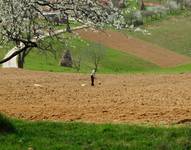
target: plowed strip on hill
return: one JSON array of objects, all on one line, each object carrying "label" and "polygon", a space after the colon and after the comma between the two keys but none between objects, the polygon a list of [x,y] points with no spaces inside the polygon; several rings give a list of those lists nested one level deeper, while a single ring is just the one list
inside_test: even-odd
[{"label": "plowed strip on hill", "polygon": [[90,79],[89,75],[79,74],[48,73],[44,72],[38,72],[19,70],[12,70],[0,69],[0,111],[14,117],[32,120],[52,120],[75,121],[80,121],[102,123],[128,123],[143,123],[147,122],[156,124],[161,123],[169,124],[191,119],[191,74],[169,75],[97,75],[95,87],[90,87]]},{"label": "plowed strip on hill", "polygon": [[142,59],[157,65],[161,67],[172,67],[183,64],[189,63],[191,60],[191,58],[174,52],[164,48],[159,47],[150,43],[137,39],[130,37],[128,37],[123,34],[119,32],[109,31],[102,32],[98,31],[93,31],[89,29],[84,30],[83,28],[83,30],[79,30],[77,31],[80,36],[85,39],[105,45],[107,47],[123,51],[136,56]]}]

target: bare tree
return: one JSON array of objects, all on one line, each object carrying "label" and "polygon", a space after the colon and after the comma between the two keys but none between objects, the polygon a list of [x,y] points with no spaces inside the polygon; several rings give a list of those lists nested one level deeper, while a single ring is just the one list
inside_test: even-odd
[{"label": "bare tree", "polygon": [[[71,51],[73,64],[73,68],[78,72],[80,71],[82,62],[84,62],[86,58],[85,59],[86,55],[87,51],[86,52],[88,44],[87,41],[84,40],[80,38],[80,36],[76,34],[73,34],[73,36],[70,36],[70,39],[66,40],[65,48],[68,49],[72,50]],[[75,43],[77,44],[73,45],[72,43],[73,40],[77,40],[80,41]]]},{"label": "bare tree", "polygon": [[69,17],[73,18],[80,23],[87,24],[91,26],[103,26],[104,24],[119,25],[121,21],[115,21],[122,18],[118,10],[108,5],[101,5],[98,1],[94,0],[57,0],[53,1],[37,0],[0,0],[0,37],[2,42],[12,42],[16,44],[14,45],[19,45],[17,50],[12,55],[7,58],[0,60],[0,64],[4,63],[12,58],[17,55],[19,55],[18,59],[19,67],[23,68],[24,59],[29,53],[32,48],[37,48],[41,50],[47,50],[52,51],[52,47],[42,39],[43,35],[39,35],[39,33],[45,34],[49,34],[53,36],[56,34],[50,34],[56,31],[55,27],[47,18],[43,13],[44,8],[47,7],[51,10],[58,11],[63,14],[67,16],[67,26],[66,30],[70,32],[70,28]]},{"label": "bare tree", "polygon": [[77,55],[79,56],[73,57],[73,67],[77,70],[75,71],[79,72],[81,68],[82,59],[82,55]]},{"label": "bare tree", "polygon": [[96,43],[91,43],[89,47],[88,54],[89,57],[94,66],[95,71],[96,73],[98,69],[101,62],[104,58],[106,53],[104,46],[100,44]]}]

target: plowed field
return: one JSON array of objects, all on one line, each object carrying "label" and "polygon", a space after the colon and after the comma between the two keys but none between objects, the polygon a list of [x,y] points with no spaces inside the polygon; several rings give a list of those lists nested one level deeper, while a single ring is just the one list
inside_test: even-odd
[{"label": "plowed field", "polygon": [[50,73],[44,72],[36,72],[23,70],[5,69],[0,69],[0,112],[4,112],[10,116],[32,120],[52,120],[75,121],[80,121],[102,123],[110,122],[115,123],[123,123],[127,122],[134,123],[145,123],[147,122],[156,124],[163,123],[168,124],[191,118],[191,74],[163,75],[97,75],[95,88],[90,86],[90,79],[89,75],[79,74]]}]

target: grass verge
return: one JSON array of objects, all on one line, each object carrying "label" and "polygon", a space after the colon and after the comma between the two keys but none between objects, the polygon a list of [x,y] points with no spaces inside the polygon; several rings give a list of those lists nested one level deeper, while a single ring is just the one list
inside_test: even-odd
[{"label": "grass verge", "polygon": [[79,123],[45,122],[42,121],[38,122],[34,122],[15,120],[10,121],[16,126],[17,132],[10,134],[0,134],[0,150],[24,150],[28,149],[33,150],[44,150],[42,149],[51,150],[103,150],[135,150],[139,149],[144,150],[152,149],[159,150],[174,150],[191,149],[191,129],[189,126],[175,127],[171,126],[171,127],[154,126],[140,125],[116,124],[93,124]]}]

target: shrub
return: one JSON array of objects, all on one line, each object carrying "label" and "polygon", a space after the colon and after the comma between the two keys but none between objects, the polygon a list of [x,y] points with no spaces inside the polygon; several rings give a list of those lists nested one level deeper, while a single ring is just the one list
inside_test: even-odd
[{"label": "shrub", "polygon": [[143,17],[141,13],[141,11],[135,11],[132,15],[133,21],[132,22],[134,26],[144,25],[143,24]]},{"label": "shrub", "polygon": [[5,116],[4,115],[0,113],[0,133],[10,133],[15,132],[15,128],[11,121]]}]

